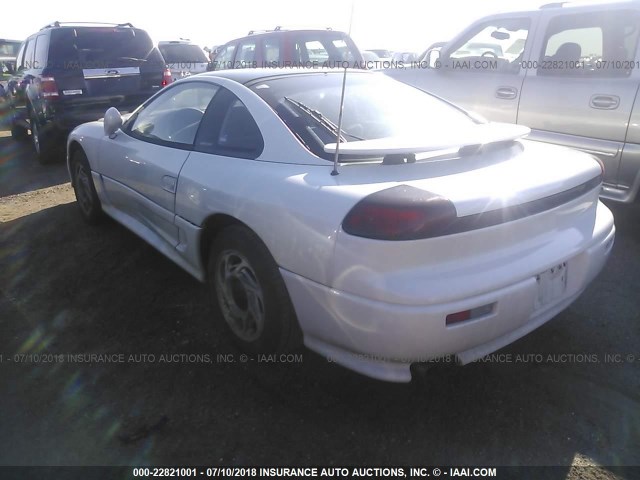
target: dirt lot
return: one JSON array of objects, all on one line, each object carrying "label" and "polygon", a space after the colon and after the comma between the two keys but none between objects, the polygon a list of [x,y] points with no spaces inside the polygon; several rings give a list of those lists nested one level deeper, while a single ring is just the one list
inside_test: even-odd
[{"label": "dirt lot", "polygon": [[[561,465],[552,478],[631,478],[633,471],[617,471],[610,466],[640,465],[640,205],[614,207],[619,232],[611,260],[597,281],[571,308],[539,330],[501,351],[502,359],[461,367],[438,365],[408,385],[387,384],[361,377],[308,352],[273,363],[241,358],[210,314],[204,287],[128,231],[109,220],[94,228],[81,223],[63,164],[40,167],[27,144],[17,144],[0,131],[0,412],[0,465],[108,465],[153,464],[245,465],[263,464],[382,465],[407,464],[480,465]],[[575,470],[571,465],[605,465],[600,470]]]}]

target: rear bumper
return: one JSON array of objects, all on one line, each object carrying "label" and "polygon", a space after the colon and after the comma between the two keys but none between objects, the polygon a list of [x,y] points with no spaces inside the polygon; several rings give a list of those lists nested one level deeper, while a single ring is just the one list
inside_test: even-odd
[{"label": "rear bumper", "polygon": [[[614,242],[615,230],[611,213],[601,202],[597,210],[597,218],[592,237],[577,254],[563,260],[567,266],[566,289],[552,301],[539,306],[539,286],[535,275],[524,278],[514,278],[508,286],[478,295],[467,296],[461,291],[458,297],[445,303],[416,306],[376,301],[333,289],[286,271],[282,272],[302,328],[306,346],[335,362],[368,376],[386,381],[407,382],[411,380],[410,365],[416,362],[423,362],[448,355],[455,355],[462,364],[469,363],[511,343],[545,323],[571,304],[603,268]],[[450,326],[445,325],[447,315],[490,304],[495,305],[490,313],[477,319]],[[448,278],[453,291],[461,284],[454,278]]]},{"label": "rear bumper", "polygon": [[95,105],[79,105],[67,106],[61,105],[55,107],[55,114],[51,115],[49,119],[50,124],[60,131],[69,132],[79,125],[89,122],[98,120],[104,117],[106,110],[112,106],[116,108],[123,114],[130,112],[137,108],[147,97],[134,99],[136,100],[116,101],[110,104],[102,103]]}]

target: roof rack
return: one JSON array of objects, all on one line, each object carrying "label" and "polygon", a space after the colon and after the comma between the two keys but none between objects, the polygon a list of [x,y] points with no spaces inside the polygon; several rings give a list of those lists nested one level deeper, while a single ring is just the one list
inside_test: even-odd
[{"label": "roof rack", "polygon": [[89,26],[93,25],[98,26],[110,26],[118,28],[119,27],[123,27],[136,28],[130,22],[115,24],[116,23],[94,22],[62,22],[56,21],[44,26],[39,30],[43,30],[49,28],[58,28],[62,26]]},{"label": "roof rack", "polygon": [[[270,30],[250,30],[247,35],[252,35],[257,34],[275,32],[282,31],[286,31],[295,30],[290,28],[286,28],[282,26],[276,26],[274,29]],[[329,31],[334,30],[330,27],[326,27],[325,30]],[[318,30],[318,28],[313,28],[313,30]]]}]

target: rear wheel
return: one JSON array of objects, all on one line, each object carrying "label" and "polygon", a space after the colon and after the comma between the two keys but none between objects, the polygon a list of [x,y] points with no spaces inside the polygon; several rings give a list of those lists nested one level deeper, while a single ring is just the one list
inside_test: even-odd
[{"label": "rear wheel", "polygon": [[54,144],[51,132],[47,132],[45,128],[40,124],[33,112],[31,112],[30,118],[31,136],[32,142],[38,161],[42,164],[48,164],[55,160],[60,151]]},{"label": "rear wheel", "polygon": [[80,147],[72,154],[71,167],[73,186],[79,209],[85,221],[90,224],[96,224],[102,217],[102,208],[93,181],[89,164],[84,152]]},{"label": "rear wheel", "polygon": [[237,225],[226,229],[213,241],[208,266],[208,283],[215,311],[224,321],[225,326],[241,349],[253,353],[270,353],[290,351],[300,346],[301,336],[296,317],[285,285],[276,263],[266,247],[254,233],[245,227]]}]

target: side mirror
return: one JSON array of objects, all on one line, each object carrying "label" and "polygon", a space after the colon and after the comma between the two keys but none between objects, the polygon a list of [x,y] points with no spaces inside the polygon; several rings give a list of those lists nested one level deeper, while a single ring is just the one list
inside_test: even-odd
[{"label": "side mirror", "polygon": [[104,130],[105,134],[111,138],[123,124],[123,120],[121,115],[119,111],[114,107],[110,107],[106,112],[104,118],[103,125],[104,123]]}]

